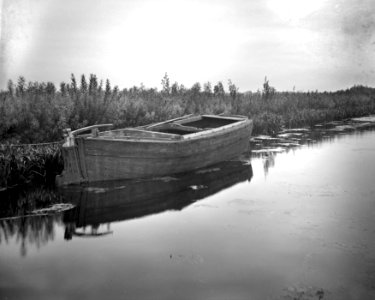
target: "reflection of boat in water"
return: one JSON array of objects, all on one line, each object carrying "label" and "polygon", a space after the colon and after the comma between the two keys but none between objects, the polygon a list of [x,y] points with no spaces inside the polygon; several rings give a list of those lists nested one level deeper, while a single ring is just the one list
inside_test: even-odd
[{"label": "reflection of boat in water", "polygon": [[251,165],[238,161],[227,161],[207,168],[188,173],[148,180],[133,181],[129,180],[125,181],[104,182],[83,186],[70,186],[60,188],[65,200],[72,203],[77,207],[64,213],[64,222],[68,231],[67,238],[71,238],[77,228],[91,226],[95,229],[93,234],[97,234],[98,225],[116,221],[127,220],[161,212],[168,210],[180,210],[196,201],[216,193],[237,183],[251,179],[253,175]]}]

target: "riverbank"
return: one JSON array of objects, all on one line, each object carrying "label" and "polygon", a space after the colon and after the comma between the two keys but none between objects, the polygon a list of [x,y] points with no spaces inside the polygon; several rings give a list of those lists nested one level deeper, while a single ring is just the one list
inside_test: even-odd
[{"label": "riverbank", "polygon": [[[254,121],[253,135],[269,135],[274,137],[283,130],[300,127],[312,128],[319,124],[345,120],[375,113],[375,88],[356,86],[349,89],[335,92],[279,92],[265,80],[262,91],[241,93],[230,80],[226,92],[221,81],[212,87],[210,83],[201,84],[196,83],[189,89],[177,83],[169,85],[169,78],[163,78],[161,92],[154,88],[148,89],[143,86],[120,90],[116,87],[112,88],[110,82],[106,81],[105,88],[94,75],[90,75],[88,83],[83,75],[79,86],[73,74],[70,84],[62,83],[59,90],[51,83],[26,83],[25,79],[20,78],[17,84],[9,83],[8,90],[0,92],[0,162],[0,189],[30,182],[37,184],[52,182],[55,175],[62,171],[63,165],[59,143],[53,142],[61,140],[63,129],[68,128],[75,129],[99,123],[113,123],[116,128],[137,126],[166,120],[188,114],[236,114],[248,116]],[[49,143],[53,144],[48,144],[29,146],[30,143]]]},{"label": "riverbank", "polygon": [[[1,145],[0,150],[0,162],[1,180],[0,191],[14,188],[36,186],[42,186],[53,187],[56,175],[61,173],[64,167],[61,152],[61,142],[43,144],[15,146],[9,145]],[[369,116],[315,124],[314,126],[295,128],[285,128],[273,135],[255,134],[250,141],[253,157],[271,157],[276,154],[288,151],[293,148],[312,143],[318,143],[325,139],[331,139],[335,137],[355,130],[361,131],[375,127],[375,115],[369,115]]]},{"label": "riverbank", "polygon": [[6,91],[0,91],[0,143],[25,144],[51,142],[61,140],[64,128],[76,129],[95,124],[113,123],[115,128],[132,127],[166,120],[189,114],[238,114],[246,116],[254,120],[254,134],[268,134],[273,135],[285,128],[291,128],[314,125],[320,123],[353,118],[375,113],[375,88],[358,86],[335,92],[286,92],[278,91],[265,80],[261,91],[241,93],[230,80],[226,91],[222,82],[212,85],[208,82],[204,84],[196,83],[189,89],[175,82],[170,85],[169,78],[163,78],[162,90],[140,86],[121,90],[117,87],[112,88],[108,79],[105,86],[94,75],[90,75],[89,82],[82,74],[80,86],[73,75],[70,83],[61,83],[59,91],[51,82],[27,82],[21,77],[16,85],[10,82]]}]

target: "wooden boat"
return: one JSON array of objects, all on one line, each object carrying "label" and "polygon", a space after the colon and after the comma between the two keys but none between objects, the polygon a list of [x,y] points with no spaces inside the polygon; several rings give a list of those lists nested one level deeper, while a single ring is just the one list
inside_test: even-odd
[{"label": "wooden boat", "polygon": [[[234,158],[247,150],[249,146],[249,141],[253,124],[247,117],[240,116],[204,115],[196,116],[190,115],[179,118],[140,127],[111,130],[99,132],[99,128],[111,126],[111,124],[94,125],[73,131],[67,131],[66,140],[62,148],[64,163],[64,171],[57,179],[57,185],[77,183],[123,179],[156,177],[193,170]],[[90,129],[92,134],[81,134]]]}]

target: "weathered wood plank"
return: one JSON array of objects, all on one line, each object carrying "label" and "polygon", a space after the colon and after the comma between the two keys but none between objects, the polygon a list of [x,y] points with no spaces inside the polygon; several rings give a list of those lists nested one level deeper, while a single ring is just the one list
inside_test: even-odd
[{"label": "weathered wood plank", "polygon": [[[252,121],[239,118],[238,122],[230,122],[226,125],[209,130],[203,130],[197,133],[187,134],[183,136],[172,134],[149,131],[142,129],[125,129],[106,132],[95,138],[86,137],[77,139],[78,148],[77,152],[80,171],[82,180],[93,181],[157,176],[188,171],[211,165],[234,157],[239,155],[248,149],[252,126]],[[187,120],[200,120],[201,118],[194,117]]]}]

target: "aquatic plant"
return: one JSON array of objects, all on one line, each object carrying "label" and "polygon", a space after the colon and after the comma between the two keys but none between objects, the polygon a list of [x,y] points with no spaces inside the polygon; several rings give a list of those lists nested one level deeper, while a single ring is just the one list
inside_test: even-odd
[{"label": "aquatic plant", "polygon": [[8,188],[17,185],[29,183],[50,184],[54,182],[55,175],[61,172],[63,168],[63,161],[60,148],[61,143],[46,143],[48,144],[25,145],[20,145],[16,146],[7,144],[0,145],[0,188]]}]

